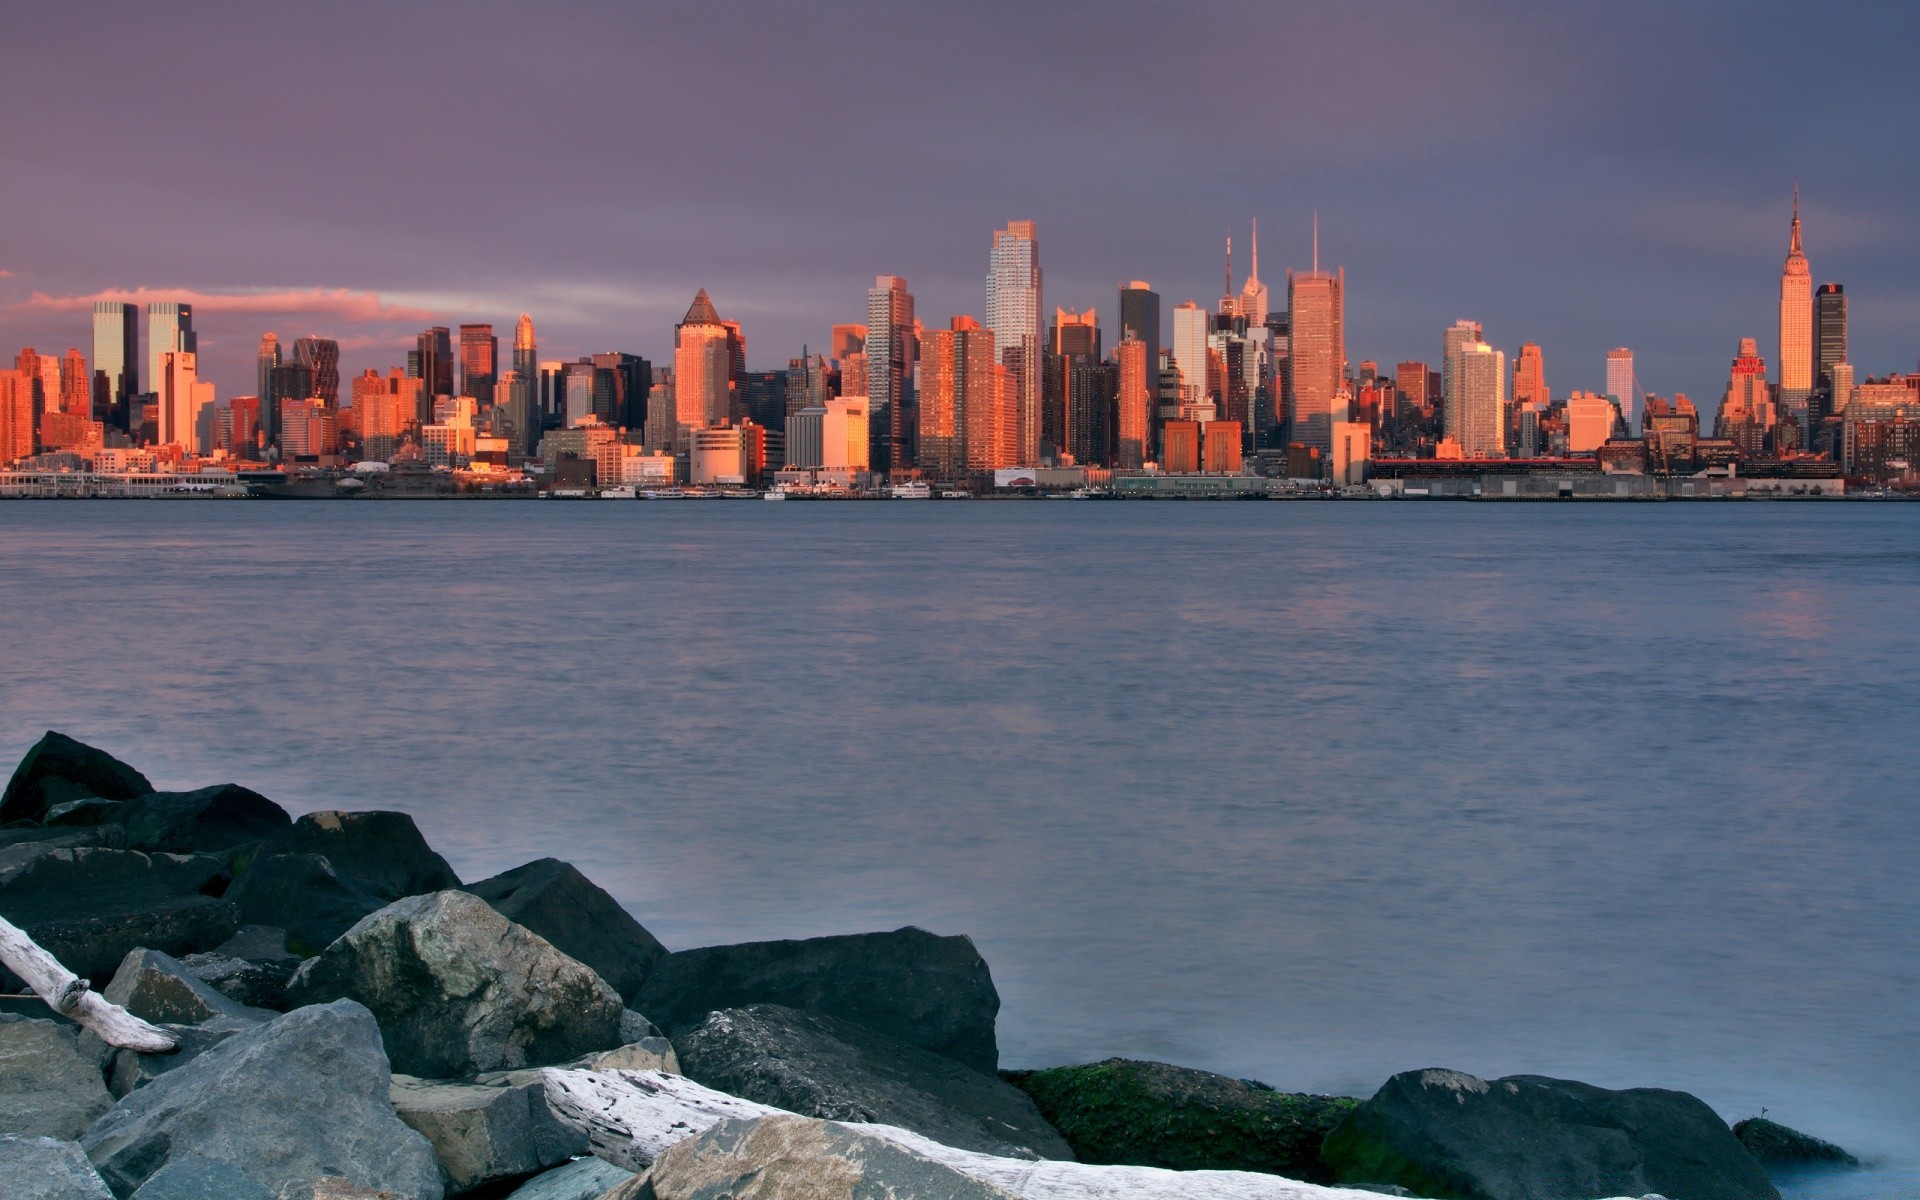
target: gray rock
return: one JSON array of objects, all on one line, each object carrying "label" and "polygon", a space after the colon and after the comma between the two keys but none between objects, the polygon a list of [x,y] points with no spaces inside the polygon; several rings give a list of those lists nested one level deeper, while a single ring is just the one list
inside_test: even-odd
[{"label": "gray rock", "polygon": [[748,1121],[724,1120],[700,1134],[678,1142],[659,1156],[645,1179],[656,1200],[713,1200],[727,1196],[760,1196],[802,1200],[1011,1200],[1014,1194],[846,1126],[803,1117],[781,1115]]},{"label": "gray rock", "polygon": [[115,971],[112,983],[103,992],[103,997],[148,1022],[194,1025],[220,1017],[255,1023],[273,1018],[271,1011],[238,1003],[195,974],[180,960],[158,951],[143,948],[130,951]]},{"label": "gray rock", "polygon": [[510,1194],[508,1200],[598,1200],[607,1191],[634,1178],[634,1173],[595,1158],[588,1157],[579,1159],[535,1177]]},{"label": "gray rock", "polygon": [[620,1019],[620,1033],[623,1042],[630,1043],[663,1036],[662,1032],[642,1014],[630,1009],[623,1009]]},{"label": "gray rock", "polygon": [[301,954],[317,954],[361,920],[389,902],[350,876],[339,873],[324,856],[309,853],[265,856],[244,869],[228,894],[243,922],[272,926],[285,930],[287,947]]},{"label": "gray rock", "polygon": [[179,1046],[174,1052],[163,1054],[143,1053],[130,1049],[105,1046],[90,1034],[81,1034],[82,1043],[92,1042],[106,1062],[107,1090],[117,1099],[149,1083],[158,1076],[177,1069],[232,1037],[256,1027],[260,1022],[221,1017],[194,1025],[166,1024],[160,1026],[175,1035]]},{"label": "gray rock", "polygon": [[1328,1134],[1320,1153],[1338,1180],[1401,1185],[1420,1195],[1446,1195],[1468,1200],[1562,1200],[1570,1196],[1623,1196],[1656,1192],[1698,1200],[1779,1200],[1774,1186],[1720,1118],[1706,1104],[1686,1093],[1657,1089],[1607,1090],[1578,1082],[1522,1075],[1489,1081],[1454,1071],[1426,1070],[1397,1074]]},{"label": "gray rock", "polygon": [[495,1086],[474,1082],[436,1082],[395,1074],[390,1093],[394,1109],[402,1121],[425,1136],[432,1145],[452,1193],[457,1194],[499,1182],[528,1176],[588,1152],[586,1136],[560,1123],[547,1108],[543,1086],[537,1075]]},{"label": "gray rock", "polygon": [[117,819],[126,827],[130,846],[141,850],[176,852],[222,851],[272,836],[292,824],[290,814],[266,797],[235,784],[222,784],[185,792],[154,792],[127,802]]},{"label": "gray rock", "polygon": [[90,827],[118,820],[118,814],[124,805],[124,801],[103,799],[96,797],[89,797],[54,805],[48,809],[44,823],[50,827]]},{"label": "gray rock", "polygon": [[998,1059],[994,1027],[1000,1002],[987,965],[967,936],[942,937],[911,927],[888,932],[710,947],[669,954],[657,962],[633,1003],[674,1037],[694,1027],[710,1012],[767,1003],[838,1017],[992,1074]]},{"label": "gray rock", "polygon": [[366,1004],[377,1017],[396,1071],[423,1077],[445,1079],[566,1060],[620,1044],[620,999],[597,974],[465,892],[451,890],[399,900],[360,922],[297,972],[288,988],[291,1002],[301,1005],[347,996]]},{"label": "gray rock", "polygon": [[1776,1166],[1823,1164],[1852,1167],[1861,1165],[1856,1157],[1837,1145],[1787,1127],[1762,1117],[1743,1119],[1732,1126],[1732,1133],[1755,1159],[1765,1164]]},{"label": "gray rock", "polygon": [[113,1200],[113,1195],[74,1142],[50,1138],[0,1135],[0,1195],[9,1200]]},{"label": "gray rock", "polygon": [[131,1093],[89,1129],[80,1144],[115,1191],[128,1195],[174,1158],[189,1156],[225,1163],[272,1191],[308,1185],[322,1176],[339,1176],[359,1186],[397,1190],[424,1200],[441,1200],[443,1189],[431,1146],[395,1116],[389,1101],[390,1069],[372,1013],[349,1000],[299,1009],[235,1036]]},{"label": "gray rock", "polygon": [[283,1011],[287,1008],[286,985],[302,960],[296,957],[270,963],[234,957],[214,951],[188,955],[180,960],[184,967],[215,990],[239,1004],[275,1011]]},{"label": "gray rock", "polygon": [[664,1037],[646,1037],[602,1053],[586,1056],[579,1064],[584,1069],[600,1071],[615,1070],[655,1070],[671,1074],[680,1074],[681,1070],[673,1044]]},{"label": "gray rock", "polygon": [[702,1024],[673,1040],[681,1070],[688,1078],[713,1089],[809,1117],[900,1126],[947,1145],[1003,1157],[1073,1159],[1073,1150],[1041,1116],[1032,1099],[1018,1088],[940,1056],[843,1020],[771,1004],[711,1013]]},{"label": "gray rock", "polygon": [[90,797],[124,801],[154,790],[144,775],[107,753],[57,732],[49,731],[23,756],[0,797],[0,823],[24,819],[40,821],[55,804]]},{"label": "gray rock", "polygon": [[445,859],[429,847],[409,814],[391,811],[342,812],[324,811],[307,814],[268,840],[264,854],[316,854],[326,858],[336,871],[351,878],[385,902],[408,896],[460,887],[460,881]]},{"label": "gray rock", "polygon": [[544,937],[562,951],[594,968],[625,1000],[634,997],[655,963],[668,951],[610,895],[568,863],[547,857],[470,885],[467,890],[481,897],[507,918]]},{"label": "gray rock", "polygon": [[273,1193],[232,1166],[225,1163],[184,1155],[173,1160],[152,1175],[133,1193],[132,1200],[275,1200]]},{"label": "gray rock", "polygon": [[[19,926],[77,975],[103,986],[129,951],[144,946],[176,955],[210,949],[231,935],[236,927],[234,907],[219,897],[229,881],[224,866],[212,856],[164,854],[96,846],[68,847],[43,842],[0,849],[0,915]],[[16,984],[8,975],[0,983]]]},{"label": "gray rock", "polygon": [[68,1140],[76,1138],[113,1104],[112,1098],[104,1087],[97,1066],[79,1052],[74,1028],[49,1021],[0,1016],[0,1133]]}]

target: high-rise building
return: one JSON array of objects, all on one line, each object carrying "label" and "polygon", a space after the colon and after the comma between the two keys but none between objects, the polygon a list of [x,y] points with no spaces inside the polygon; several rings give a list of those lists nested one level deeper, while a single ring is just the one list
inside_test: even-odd
[{"label": "high-rise building", "polygon": [[1472,320],[1460,319],[1443,332],[1442,396],[1443,422],[1450,421],[1451,417],[1446,415],[1452,406],[1456,387],[1457,359],[1464,348],[1483,341],[1483,330],[1481,324]]},{"label": "high-rise building", "polygon": [[706,290],[702,287],[675,332],[674,382],[677,424],[683,432],[676,435],[676,446],[685,442],[685,431],[728,422],[732,407],[731,333],[719,316]]},{"label": "high-rise building", "polygon": [[1115,352],[1118,374],[1114,436],[1113,465],[1121,469],[1139,469],[1153,454],[1153,444],[1157,385],[1155,379],[1157,370],[1149,365],[1148,344],[1129,327]]},{"label": "high-rise building", "polygon": [[1460,348],[1454,355],[1454,389],[1447,402],[1446,417],[1446,436],[1457,443],[1464,458],[1502,457],[1506,450],[1506,363],[1504,353],[1478,340]]},{"label": "high-rise building", "polygon": [[1115,364],[1091,358],[1068,359],[1065,434],[1065,449],[1077,464],[1089,466],[1110,464],[1113,452],[1113,428],[1118,376]]},{"label": "high-rise building", "polygon": [[0,370],[0,467],[8,466],[18,459],[33,455],[36,451],[34,381],[24,372],[16,370]]},{"label": "high-rise building", "polygon": [[418,335],[416,352],[417,364],[410,359],[410,374],[423,380],[422,389],[430,404],[432,397],[455,395],[455,364],[450,330],[446,327],[431,327]]},{"label": "high-rise building", "polygon": [[821,465],[824,469],[863,472],[870,469],[870,406],[866,397],[853,396],[832,398],[828,403],[821,423]]},{"label": "high-rise building", "polygon": [[883,457],[872,466],[879,471],[903,470],[912,464],[911,447],[915,431],[910,423],[914,367],[916,360],[914,299],[902,277],[881,274],[867,293],[867,330],[864,341],[868,372],[867,393],[871,413],[885,424],[880,439]]},{"label": "high-rise building", "polygon": [[1617,414],[1615,404],[1610,398],[1583,391],[1575,391],[1567,398],[1567,449],[1569,453],[1582,454],[1594,452],[1612,436]]},{"label": "high-rise building", "polygon": [[472,397],[481,404],[491,404],[493,388],[499,374],[498,357],[498,340],[490,323],[460,325],[461,394]]},{"label": "high-rise building", "polygon": [[1035,221],[1013,221],[993,235],[988,278],[986,325],[993,332],[1000,361],[1016,373],[1017,420],[1014,434],[1015,462],[1000,465],[1037,465],[1039,458],[1042,375],[1042,279]]},{"label": "high-rise building", "polygon": [[1211,324],[1211,315],[1194,301],[1190,300],[1176,306],[1173,313],[1173,361],[1181,376],[1181,404],[1194,405],[1206,402],[1210,396],[1208,385],[1208,334]]},{"label": "high-rise building", "polygon": [[156,396],[161,393],[161,375],[164,355],[176,353],[197,354],[197,337],[193,327],[191,304],[164,302],[147,305],[148,332],[147,345],[148,368],[146,375],[150,389]]},{"label": "high-rise building", "polygon": [[1403,413],[1417,412],[1423,415],[1428,414],[1436,398],[1428,391],[1429,369],[1426,363],[1417,361],[1404,361],[1397,364],[1394,382],[1397,390],[1396,405]]},{"label": "high-rise building", "polygon": [[1542,350],[1537,343],[1528,342],[1523,344],[1515,363],[1512,401],[1515,406],[1537,406],[1543,410],[1551,404],[1551,393],[1545,380]]},{"label": "high-rise building", "polygon": [[1269,314],[1269,289],[1259,279],[1258,260],[1257,218],[1252,223],[1251,261],[1250,272],[1241,289],[1235,308],[1236,315],[1245,319],[1250,328],[1264,326]]},{"label": "high-rise building", "polygon": [[86,359],[78,348],[69,348],[59,362],[59,376],[58,411],[63,414],[89,420],[93,419],[91,385]]},{"label": "high-rise building", "polygon": [[1609,350],[1606,357],[1606,394],[1613,399],[1629,432],[1638,428],[1641,410],[1641,402],[1635,382],[1634,357],[1630,348],[1620,347]]},{"label": "high-rise building", "polygon": [[1096,309],[1089,308],[1080,312],[1069,309],[1057,309],[1049,341],[1051,351],[1064,357],[1090,357],[1096,359],[1101,358],[1101,336]]},{"label": "high-rise building", "polygon": [[1809,264],[1803,248],[1796,187],[1790,231],[1789,250],[1783,267],[1780,288],[1779,331],[1779,402],[1783,419],[1793,419],[1806,433],[1807,407],[1814,385],[1812,284]]},{"label": "high-rise building", "polygon": [[538,402],[539,366],[534,325],[530,315],[522,313],[516,322],[509,394],[509,454],[527,457],[534,455],[544,423],[544,415]]},{"label": "high-rise building", "polygon": [[1768,451],[1768,440],[1778,419],[1768,382],[1765,360],[1758,354],[1756,338],[1741,338],[1730,370],[1729,381],[1715,419],[1714,437],[1733,441],[1745,457],[1762,458]]},{"label": "high-rise building", "polygon": [[1328,275],[1317,268],[1317,235],[1314,269],[1308,273],[1288,272],[1290,327],[1288,354],[1287,403],[1291,421],[1290,440],[1328,456],[1332,448],[1332,422],[1346,418],[1339,401],[1344,389],[1344,270]]},{"label": "high-rise building", "polygon": [[339,344],[333,339],[312,335],[295,340],[293,350],[293,362],[309,367],[313,379],[311,397],[321,399],[329,409],[337,410],[339,406]]},{"label": "high-rise building", "polygon": [[215,399],[213,383],[199,380],[197,372],[197,353],[184,351],[164,354],[156,379],[159,421],[158,444],[178,446],[185,454],[206,454],[211,448]]},{"label": "high-rise building", "polygon": [[1814,392],[1810,422],[1815,425],[1836,410],[1836,392],[1832,382],[1833,367],[1847,360],[1847,307],[1843,286],[1837,283],[1824,283],[1815,291],[1813,324]]},{"label": "high-rise building", "polygon": [[953,317],[949,329],[928,331],[921,340],[918,419],[918,465],[929,478],[946,481],[960,476],[965,468],[964,438],[967,384],[971,375],[983,370],[991,381],[992,352],[990,335],[970,315]]},{"label": "high-rise building", "polygon": [[94,371],[93,396],[94,418],[123,431],[128,428],[130,411],[140,390],[137,307],[131,304],[115,301],[96,301],[93,306],[92,362]]},{"label": "high-rise building", "polygon": [[830,338],[830,358],[835,362],[841,362],[851,355],[864,352],[865,340],[868,334],[867,326],[853,323],[842,323],[832,326]]},{"label": "high-rise building", "polygon": [[[1134,280],[1122,286],[1119,293],[1118,337],[1123,340],[1130,336],[1144,344],[1147,370],[1157,372],[1161,348],[1161,299],[1146,280]],[[1156,381],[1148,390],[1158,391]]]},{"label": "high-rise building", "polygon": [[269,444],[278,441],[276,423],[278,406],[269,402],[272,392],[272,372],[282,365],[281,349],[276,332],[269,331],[263,334],[256,353],[256,397],[266,411],[260,416]]}]

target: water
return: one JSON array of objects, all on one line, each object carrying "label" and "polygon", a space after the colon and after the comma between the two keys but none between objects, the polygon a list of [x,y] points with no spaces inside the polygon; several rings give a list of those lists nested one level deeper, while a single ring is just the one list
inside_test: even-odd
[{"label": "water", "polygon": [[1795,1186],[1802,1196],[1920,1196],[1920,895],[1916,781],[1920,505],[1006,504],[181,504],[93,502],[0,505],[0,755],[11,758],[48,726],[106,745],[169,787],[237,779],[291,807],[403,807],[469,879],[547,854],[574,860],[671,946],[914,925],[975,935],[1001,987],[1003,1062],[1031,1066],[1121,1054],[1162,1058],[1298,1088],[1367,1094],[1392,1071],[1432,1065],[1694,1090],[1731,1120],[1760,1111],[1879,1158],[1884,1171]]}]

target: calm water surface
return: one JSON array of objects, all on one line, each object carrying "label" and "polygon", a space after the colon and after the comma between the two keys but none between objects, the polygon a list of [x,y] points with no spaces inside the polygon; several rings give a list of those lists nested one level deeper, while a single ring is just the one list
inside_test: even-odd
[{"label": "calm water surface", "polygon": [[1430,1065],[1692,1089],[1731,1120],[1760,1111],[1884,1159],[1884,1171],[1800,1188],[1802,1196],[1920,1195],[1910,1164],[1920,1159],[1920,702],[1920,505],[996,504],[179,504],[95,502],[0,505],[0,755],[11,760],[48,726],[106,745],[167,787],[237,779],[295,809],[402,807],[469,879],[547,854],[574,860],[671,946],[913,925],[975,935],[1001,987],[1003,1062],[1028,1066],[1121,1054],[1174,1060],[1299,1089],[1368,1093],[1392,1071]]}]

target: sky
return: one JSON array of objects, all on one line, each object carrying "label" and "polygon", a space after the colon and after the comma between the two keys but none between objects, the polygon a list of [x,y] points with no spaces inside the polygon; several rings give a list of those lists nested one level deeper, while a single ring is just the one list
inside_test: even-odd
[{"label": "sky", "polygon": [[1633,347],[1642,388],[1716,403],[1740,336],[1753,336],[1774,365],[1779,274],[1796,180],[1814,278],[1846,285],[1858,375],[1914,370],[1920,344],[1920,97],[1908,60],[1920,39],[1920,6],[1903,4],[1095,3],[390,4],[179,3],[20,5],[0,51],[0,350],[87,348],[92,298],[185,299],[195,303],[204,372],[225,395],[253,392],[252,354],[262,332],[338,337],[344,375],[403,364],[409,337],[424,325],[490,320],[506,347],[518,312],[533,314],[544,359],[615,349],[667,359],[674,326],[700,286],[745,330],[750,368],[776,368],[863,312],[875,274],[904,275],[928,327],[983,308],[989,236],[1009,219],[1037,220],[1047,306],[1096,307],[1110,335],[1121,282],[1149,279],[1165,303],[1219,300],[1228,232],[1243,277],[1250,221],[1260,221],[1261,274],[1282,307],[1286,269],[1310,265],[1316,211],[1322,265],[1346,269],[1348,358],[1438,361],[1443,328],[1471,317],[1508,353],[1538,341],[1554,392],[1603,387],[1606,349]]}]

